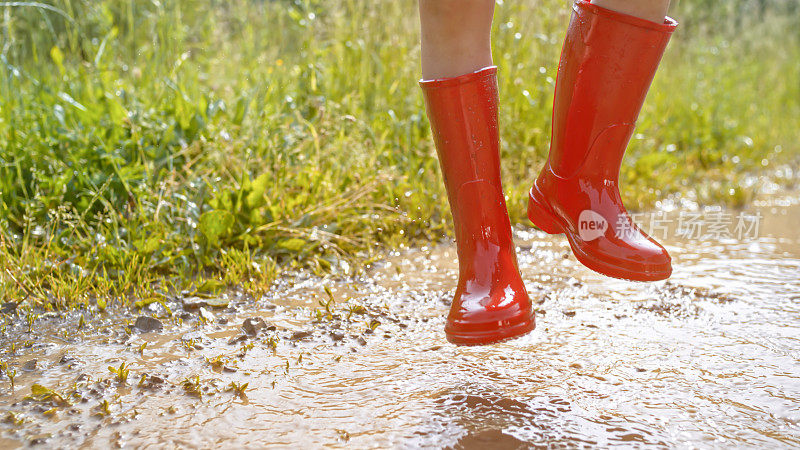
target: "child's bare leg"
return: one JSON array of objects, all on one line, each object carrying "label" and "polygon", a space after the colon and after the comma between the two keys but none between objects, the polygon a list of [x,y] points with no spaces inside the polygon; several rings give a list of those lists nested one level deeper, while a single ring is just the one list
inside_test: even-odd
[{"label": "child's bare leg", "polygon": [[422,71],[423,79],[427,80],[462,75],[492,65],[490,34],[495,0],[419,0],[421,29]]}]

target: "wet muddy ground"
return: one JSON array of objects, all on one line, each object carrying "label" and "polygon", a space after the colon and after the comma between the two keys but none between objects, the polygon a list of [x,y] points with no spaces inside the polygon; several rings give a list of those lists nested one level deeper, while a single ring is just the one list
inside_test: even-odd
[{"label": "wet muddy ground", "polygon": [[[664,205],[658,226],[667,226],[665,242],[673,257],[676,271],[670,281],[646,284],[605,278],[581,266],[571,255],[565,239],[532,230],[517,231],[521,270],[537,309],[537,329],[526,337],[488,347],[455,347],[444,341],[443,326],[457,267],[454,248],[446,245],[392,254],[359,279],[319,278],[301,275],[281,280],[267,296],[254,302],[231,293],[219,299],[176,298],[166,304],[173,316],[157,303],[144,309],[138,322],[113,312],[69,316],[40,318],[29,334],[22,317],[2,335],[2,358],[16,374],[13,389],[7,376],[0,378],[0,448],[30,445],[106,447],[198,447],[289,446],[420,447],[505,448],[586,446],[727,447],[771,448],[800,446],[800,209],[796,196],[773,196],[748,208],[747,214],[760,214],[758,229],[737,237],[737,211],[721,211],[729,233],[708,232],[721,222],[712,210],[701,215],[701,240],[675,230],[685,209]],[[647,228],[655,216],[638,218]]]}]

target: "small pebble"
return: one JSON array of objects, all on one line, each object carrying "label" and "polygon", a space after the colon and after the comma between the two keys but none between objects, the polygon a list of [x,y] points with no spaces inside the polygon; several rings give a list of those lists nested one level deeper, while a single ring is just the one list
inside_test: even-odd
[{"label": "small pebble", "polygon": [[139,316],[136,321],[133,327],[143,332],[161,331],[163,328],[163,323],[159,320],[155,318],[147,316]]},{"label": "small pebble", "polygon": [[36,370],[37,368],[37,363],[38,363],[37,359],[32,359],[28,361],[20,368],[24,371],[27,372],[32,372]]},{"label": "small pebble", "polygon": [[292,335],[290,339],[293,340],[300,340],[305,338],[311,336],[312,333],[309,331],[302,330],[300,331],[295,331]]},{"label": "small pebble", "polygon": [[267,328],[267,324],[262,318],[258,317],[252,317],[247,319],[243,322],[242,329],[249,335],[256,335],[261,329]]},{"label": "small pebble", "polygon": [[202,298],[193,296],[194,297],[186,297],[182,299],[182,304],[185,309],[190,310],[198,309],[202,307],[209,306],[206,300]]}]

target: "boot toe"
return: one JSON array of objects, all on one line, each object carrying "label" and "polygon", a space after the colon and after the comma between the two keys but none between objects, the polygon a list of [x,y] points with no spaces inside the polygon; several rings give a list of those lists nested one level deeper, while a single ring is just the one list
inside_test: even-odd
[{"label": "boot toe", "polygon": [[601,238],[591,242],[573,242],[573,249],[577,258],[589,268],[609,276],[636,281],[655,281],[668,278],[672,273],[671,258],[666,250],[659,244],[645,235],[641,234],[628,239],[606,238]]},{"label": "boot toe", "polygon": [[[458,345],[481,345],[500,341],[526,334],[535,328],[535,320],[530,301],[526,293],[517,293],[510,300],[494,299],[488,296],[481,299],[474,298],[455,302],[462,307],[452,309],[448,317],[445,330],[448,341]],[[473,307],[464,307],[464,305],[473,305]],[[487,307],[482,305],[497,305]]]}]

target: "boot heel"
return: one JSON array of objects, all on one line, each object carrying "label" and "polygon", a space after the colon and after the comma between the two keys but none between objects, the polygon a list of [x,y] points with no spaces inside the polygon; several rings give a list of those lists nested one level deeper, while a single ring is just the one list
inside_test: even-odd
[{"label": "boot heel", "polygon": [[528,217],[536,227],[549,234],[560,234],[564,232],[558,221],[548,207],[543,205],[533,196],[533,188],[529,194]]}]

